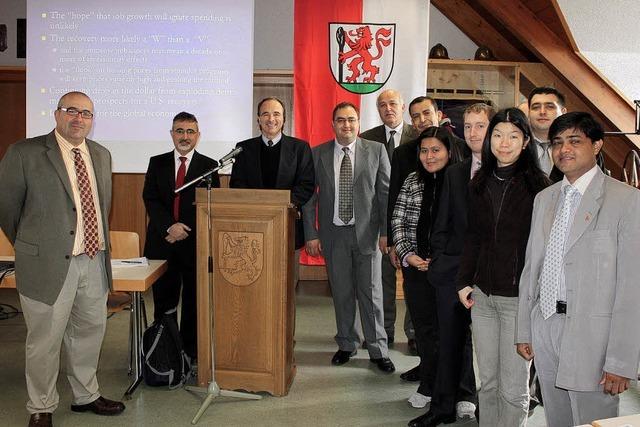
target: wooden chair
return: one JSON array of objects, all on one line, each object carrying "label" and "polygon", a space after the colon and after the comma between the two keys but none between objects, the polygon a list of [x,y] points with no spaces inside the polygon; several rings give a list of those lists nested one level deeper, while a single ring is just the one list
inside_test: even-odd
[{"label": "wooden chair", "polygon": [[15,256],[15,252],[13,247],[4,233],[0,228],[0,256]]},{"label": "wooden chair", "polygon": [[[118,231],[110,231],[109,235],[111,247],[111,259],[118,259],[136,258],[140,256],[140,242],[138,234],[134,232]],[[109,315],[125,310],[131,311],[132,299],[130,292],[110,292],[107,303],[107,306]],[[129,373],[133,372],[131,362],[133,356],[131,352],[133,348],[131,341],[133,338],[133,316],[130,314],[130,329],[129,352]],[[144,325],[145,330],[147,327],[147,319],[146,310],[143,297],[141,297],[141,307]]]},{"label": "wooden chair", "polygon": [[[134,232],[118,231],[110,231],[111,253],[111,258],[116,259],[136,258],[140,256],[140,247],[138,234]],[[108,313],[111,314],[125,310],[130,310],[131,302],[131,295],[127,292],[110,292],[107,303]]]}]

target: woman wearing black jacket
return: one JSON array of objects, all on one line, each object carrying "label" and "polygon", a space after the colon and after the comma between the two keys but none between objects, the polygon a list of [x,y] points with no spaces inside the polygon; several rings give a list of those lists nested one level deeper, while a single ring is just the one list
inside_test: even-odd
[{"label": "woman wearing black jacket", "polygon": [[529,403],[528,386],[529,364],[517,355],[514,344],[519,280],[523,267],[535,195],[550,183],[538,166],[533,144],[529,144],[531,132],[526,116],[515,107],[499,111],[490,122],[482,153],[482,166],[470,184],[469,199],[469,215],[467,235],[458,276],[458,295],[461,303],[471,310],[474,346],[478,363],[478,372],[481,382],[479,395],[480,415],[480,426],[525,426]]},{"label": "woman wearing black jacket", "polygon": [[[404,182],[397,199],[393,213],[391,224],[396,251],[402,266],[404,280],[405,298],[415,329],[418,352],[421,358],[420,373],[421,381],[417,392],[410,397],[409,402],[414,407],[424,407],[431,400],[430,412],[435,410],[438,414],[455,419],[455,394],[459,381],[453,379],[446,373],[448,369],[440,369],[440,356],[435,352],[440,337],[436,328],[436,312],[440,315],[436,291],[427,281],[427,271],[431,259],[430,236],[436,214],[446,166],[460,159],[452,158],[453,153],[450,133],[443,128],[429,127],[422,132],[419,138],[417,170],[409,175]],[[424,425],[425,415],[411,421],[408,425]],[[449,360],[448,347],[445,342],[444,348],[445,358]],[[436,377],[429,377],[428,372],[436,373]]]}]

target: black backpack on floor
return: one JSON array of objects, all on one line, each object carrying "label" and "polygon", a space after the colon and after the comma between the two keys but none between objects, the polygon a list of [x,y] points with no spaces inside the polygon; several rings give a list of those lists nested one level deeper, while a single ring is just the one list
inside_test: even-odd
[{"label": "black backpack on floor", "polygon": [[167,386],[171,389],[177,388],[183,385],[189,371],[189,364],[183,347],[176,320],[174,316],[165,314],[161,319],[157,320],[143,333],[143,377],[146,384],[150,386]]}]

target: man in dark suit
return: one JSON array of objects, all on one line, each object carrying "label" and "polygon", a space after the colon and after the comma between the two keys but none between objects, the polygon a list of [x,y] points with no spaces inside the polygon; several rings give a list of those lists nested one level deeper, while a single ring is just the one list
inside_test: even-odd
[{"label": "man in dark suit", "polygon": [[363,331],[370,359],[381,371],[389,373],[394,371],[395,367],[388,356],[387,339],[383,324],[381,270],[381,251],[386,248],[386,214],[389,168],[388,157],[382,144],[359,138],[359,111],[352,103],[342,102],[335,107],[332,115],[335,138],[314,148],[313,155],[316,179],[318,190],[304,207],[304,222],[307,253],[312,256],[321,254],[325,257],[336,315],[337,332],[335,339],[339,349],[332,358],[332,365],[344,365],[357,351],[360,340],[355,328],[356,300],[359,307]]},{"label": "man in dark suit", "polygon": [[230,188],[272,189],[291,190],[291,202],[298,211],[298,218],[296,222],[295,243],[296,250],[304,246],[304,236],[301,215],[301,208],[310,198],[313,193],[315,181],[312,155],[310,145],[305,141],[285,135],[281,132],[286,119],[286,111],[283,103],[279,99],[271,97],[263,99],[258,105],[257,112],[257,120],[261,135],[238,143],[237,147],[242,147],[243,151],[237,156],[232,171],[230,183]]},{"label": "man in dark suit", "polygon": [[[391,164],[394,150],[400,145],[404,144],[416,138],[415,130],[410,124],[403,122],[403,114],[407,108],[401,94],[393,89],[389,89],[380,93],[377,99],[377,108],[383,124],[361,133],[362,138],[378,142],[384,144]],[[393,344],[395,335],[396,305],[396,267],[392,264],[388,248],[382,256],[382,277],[383,293],[384,327],[387,334],[389,345]],[[409,341],[409,347],[415,349],[415,338],[408,311],[406,311],[404,322],[405,333]],[[392,237],[390,232],[388,238],[388,244],[392,245]]]},{"label": "man in dark suit", "polygon": [[72,412],[90,411],[100,415],[117,415],[125,409],[124,404],[103,398],[100,394],[96,374],[99,356],[106,325],[106,302],[112,279],[109,252],[108,216],[111,202],[111,156],[106,148],[86,138],[92,127],[95,108],[90,98],[82,92],[70,92],[61,97],[54,114],[57,128],[49,134],[21,141],[9,147],[0,165],[0,180],[3,186],[3,195],[0,199],[0,227],[14,246],[16,259],[16,283],[27,329],[25,374],[29,399],[27,409],[31,414],[29,426],[52,426],[52,414],[60,404],[55,382],[58,378],[61,347],[64,343],[67,362],[66,372],[73,394]]},{"label": "man in dark suit", "polygon": [[[172,128],[170,132],[175,149],[170,152],[151,157],[145,179],[143,198],[149,219],[144,252],[145,256],[151,259],[165,259],[169,262],[167,272],[153,285],[154,307],[154,316],[157,320],[165,314],[173,314],[177,319],[177,308],[182,288],[182,299],[180,329],[185,352],[192,360],[197,358],[196,285],[196,230],[195,187],[191,187],[178,194],[173,193],[176,188],[218,165],[216,161],[198,153],[195,149],[200,137],[197,119],[191,113],[181,112],[174,117]],[[220,187],[218,174],[214,173],[212,177],[212,187]]]}]

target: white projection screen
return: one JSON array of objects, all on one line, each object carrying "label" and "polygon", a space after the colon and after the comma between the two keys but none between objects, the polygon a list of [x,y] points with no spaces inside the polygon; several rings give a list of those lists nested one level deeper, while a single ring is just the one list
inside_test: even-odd
[{"label": "white projection screen", "polygon": [[106,146],[112,152],[114,172],[140,173],[146,171],[150,156],[169,151],[173,148],[169,132],[173,116],[179,112],[185,111],[195,114],[199,122],[201,138],[197,151],[217,159],[232,149],[236,142],[251,137],[254,118],[252,113],[253,81],[253,36],[254,0],[192,0],[170,1],[146,0],[85,0],[81,1],[57,0],[27,0],[27,133],[29,137],[50,132],[55,125],[53,114],[60,96],[67,92],[77,90],[87,93],[94,100],[95,112],[93,129],[89,137]]}]

